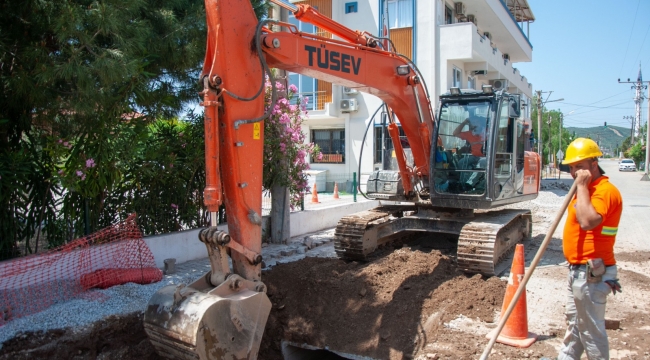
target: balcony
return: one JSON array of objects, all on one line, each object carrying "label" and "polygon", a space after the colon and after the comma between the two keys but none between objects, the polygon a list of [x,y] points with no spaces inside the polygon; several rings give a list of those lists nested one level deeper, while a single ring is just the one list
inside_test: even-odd
[{"label": "balcony", "polygon": [[311,163],[344,163],[344,159],[343,154],[322,154],[322,158],[320,160],[316,157],[312,157]]},{"label": "balcony", "polygon": [[[494,42],[478,33],[476,25],[467,22],[440,26],[441,74],[450,74],[451,70],[445,68],[449,63],[459,67],[462,62],[462,70],[466,73],[478,70],[487,70],[487,76],[477,80],[507,79],[509,83],[509,91],[515,93],[522,93],[532,98],[532,86],[527,80],[512,64],[512,54],[509,60],[504,59],[504,52]],[[445,87],[443,83],[443,88],[448,89],[449,85]]]},{"label": "balcony", "polygon": [[481,33],[490,32],[492,41],[501,52],[509,54],[511,62],[528,62],[532,61],[532,46],[527,37],[519,26],[517,20],[512,14],[504,0],[466,0],[462,1],[466,8],[466,14],[474,14],[477,18],[477,23]]}]

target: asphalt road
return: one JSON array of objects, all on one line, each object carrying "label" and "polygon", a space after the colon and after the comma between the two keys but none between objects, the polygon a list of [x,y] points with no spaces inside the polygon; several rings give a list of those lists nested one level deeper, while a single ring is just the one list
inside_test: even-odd
[{"label": "asphalt road", "polygon": [[644,172],[618,172],[618,161],[612,160],[601,160],[600,165],[605,171],[610,180],[620,191],[623,199],[623,211],[616,240],[616,251],[650,251],[650,181],[640,181]]}]

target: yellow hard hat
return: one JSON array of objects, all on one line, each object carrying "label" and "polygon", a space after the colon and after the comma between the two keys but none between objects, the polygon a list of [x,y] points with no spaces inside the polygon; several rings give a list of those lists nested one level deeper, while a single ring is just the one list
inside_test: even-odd
[{"label": "yellow hard hat", "polygon": [[566,151],[566,157],[561,163],[565,165],[581,161],[586,159],[595,158],[603,155],[596,142],[590,139],[584,138],[578,138],[570,143]]}]

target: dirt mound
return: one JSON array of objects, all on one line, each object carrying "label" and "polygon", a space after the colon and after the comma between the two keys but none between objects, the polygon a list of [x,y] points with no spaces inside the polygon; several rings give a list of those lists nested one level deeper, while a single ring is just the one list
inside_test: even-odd
[{"label": "dirt mound", "polygon": [[469,277],[457,270],[451,259],[437,251],[426,252],[402,248],[368,264],[329,259],[307,258],[302,261],[279,265],[263,277],[273,306],[267,325],[260,353],[260,359],[281,359],[280,341],[284,339],[300,344],[304,343],[341,352],[382,359],[399,358],[416,353],[435,336],[436,329],[443,323],[462,315],[491,323],[496,310],[500,308],[504,295],[506,284],[497,278],[484,279],[479,275]]},{"label": "dirt mound", "polygon": [[134,359],[152,360],[159,359],[145,334],[143,324],[143,314],[137,313],[123,316],[111,316],[84,329],[71,329],[21,334],[3,344],[0,354],[0,360],[33,359],[69,359],[82,360],[99,359],[103,360]]}]

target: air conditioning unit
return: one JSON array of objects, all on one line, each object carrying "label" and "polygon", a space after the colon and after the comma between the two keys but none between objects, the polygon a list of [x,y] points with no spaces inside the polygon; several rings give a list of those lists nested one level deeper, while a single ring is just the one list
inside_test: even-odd
[{"label": "air conditioning unit", "polygon": [[509,61],[510,61],[510,57],[509,54],[505,53],[507,54],[503,54],[503,59]]},{"label": "air conditioning unit", "polygon": [[358,104],[357,99],[344,99],[340,101],[340,106],[341,112],[346,113],[348,113],[353,112],[358,110]]},{"label": "air conditioning unit", "polygon": [[474,23],[474,25],[477,25],[477,19],[475,15],[470,14],[468,15],[467,16],[467,21],[470,22]]},{"label": "air conditioning unit", "polygon": [[453,5],[455,5],[455,12],[457,17],[460,16],[464,16],[465,14],[465,7],[463,3],[461,2],[457,2]]},{"label": "air conditioning unit", "polygon": [[356,89],[347,87],[343,87],[343,94],[348,95],[356,95],[360,92]]},{"label": "air conditioning unit", "polygon": [[507,89],[508,85],[508,81],[505,79],[493,79],[495,80],[490,80],[489,83],[492,87],[493,91],[498,91]]}]

